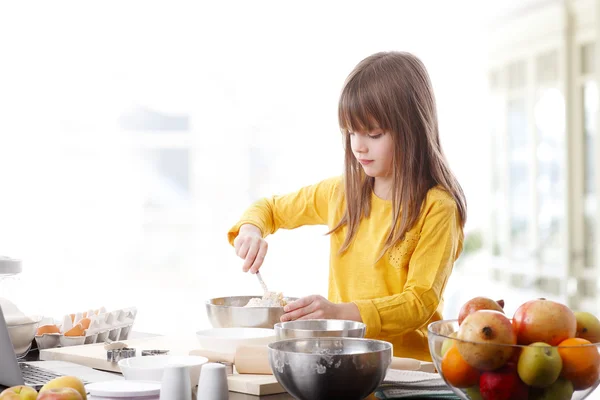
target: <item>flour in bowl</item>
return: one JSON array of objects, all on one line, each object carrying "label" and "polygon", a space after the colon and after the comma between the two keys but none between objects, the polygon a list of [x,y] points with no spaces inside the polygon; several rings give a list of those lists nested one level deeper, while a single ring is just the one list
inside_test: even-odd
[{"label": "flour in bowl", "polygon": [[287,303],[284,298],[281,292],[266,292],[262,298],[251,298],[249,302],[247,303],[245,307],[284,307]]}]

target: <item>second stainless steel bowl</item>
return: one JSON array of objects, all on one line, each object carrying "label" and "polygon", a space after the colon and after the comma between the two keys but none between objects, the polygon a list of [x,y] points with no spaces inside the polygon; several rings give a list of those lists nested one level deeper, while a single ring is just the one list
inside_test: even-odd
[{"label": "second stainless steel bowl", "polygon": [[287,322],[282,322],[276,323],[274,327],[277,340],[297,338],[324,337],[345,337],[362,338],[365,336],[366,328],[365,324],[359,322],[346,320],[338,320],[314,319],[312,320],[299,320]]},{"label": "second stainless steel bowl", "polygon": [[[262,297],[258,295],[256,296],[238,296],[214,298],[206,301],[206,311],[211,325],[215,328],[250,327],[255,328],[268,328],[273,329],[274,325],[279,322],[282,315],[284,314],[283,307],[243,307],[253,298]],[[288,301],[296,300],[296,298],[284,298]]]}]

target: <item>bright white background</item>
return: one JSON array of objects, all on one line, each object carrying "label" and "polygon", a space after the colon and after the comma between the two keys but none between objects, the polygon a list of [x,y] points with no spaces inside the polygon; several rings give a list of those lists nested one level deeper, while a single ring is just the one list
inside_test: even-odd
[{"label": "bright white background", "polygon": [[[362,58],[381,50],[414,51],[428,66],[437,98],[442,141],[451,165],[465,189],[470,209],[467,233],[481,228],[487,221],[489,179],[485,34],[490,17],[503,12],[494,2],[457,1],[282,2],[278,1],[180,2],[48,2],[3,6],[0,12],[0,186],[0,254],[23,259],[24,272],[17,283],[3,284],[0,289],[24,310],[59,318],[64,314],[104,306],[108,308],[138,306],[139,312],[135,330],[169,333],[194,330],[207,325],[203,302],[210,297],[261,293],[255,277],[241,273],[241,264],[226,241],[226,232],[252,200],[262,196],[292,191],[343,171],[341,139],[337,124],[337,98],[345,77]],[[280,233],[270,238],[270,251],[262,272],[268,286],[291,296],[327,293],[328,241],[321,226]],[[117,123],[124,114],[142,108],[189,122],[185,132],[132,132]],[[188,162],[168,160],[188,169],[169,177],[149,155],[148,149],[189,151]],[[184,190],[174,182],[184,176]]]}]

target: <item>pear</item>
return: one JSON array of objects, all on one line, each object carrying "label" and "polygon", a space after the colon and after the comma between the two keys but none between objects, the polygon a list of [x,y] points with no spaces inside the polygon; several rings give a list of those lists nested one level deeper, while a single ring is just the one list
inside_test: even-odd
[{"label": "pear", "polygon": [[592,343],[596,343],[600,342],[600,320],[592,314],[587,312],[583,312],[579,311],[574,313],[576,318],[577,324],[577,329],[576,336],[580,338],[588,340]]},{"label": "pear", "polygon": [[558,378],[562,369],[562,360],[557,348],[542,342],[537,342],[523,348],[518,360],[517,368],[519,376],[523,382],[530,386],[540,388],[544,388],[553,384]]}]

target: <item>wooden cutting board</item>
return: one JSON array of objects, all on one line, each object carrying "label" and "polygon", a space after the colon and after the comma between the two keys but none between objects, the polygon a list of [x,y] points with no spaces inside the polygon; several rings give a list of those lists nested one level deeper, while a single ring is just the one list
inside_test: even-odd
[{"label": "wooden cutting board", "polygon": [[[40,350],[40,360],[52,360],[67,361],[105,371],[120,372],[118,364],[107,361],[106,352],[103,344],[90,344],[86,345]],[[142,350],[169,350],[170,355],[188,355],[191,351],[200,347],[195,335],[186,335],[182,336],[160,336],[122,341],[129,347],[135,348],[140,356]],[[236,374],[228,376],[228,390],[253,395],[263,395],[284,393],[285,391],[272,374],[271,375]]]}]

